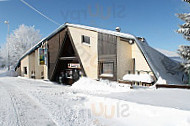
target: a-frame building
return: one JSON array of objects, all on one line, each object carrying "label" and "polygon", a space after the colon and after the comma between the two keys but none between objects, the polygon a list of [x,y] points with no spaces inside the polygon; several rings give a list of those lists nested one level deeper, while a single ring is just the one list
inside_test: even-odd
[{"label": "a-frame building", "polygon": [[[47,37],[43,39],[33,47],[24,54],[19,61],[16,68],[20,75],[31,78],[32,77],[40,79],[48,79],[52,81],[59,81],[60,76],[66,77],[69,84],[74,82],[73,78],[76,78],[75,73],[79,74],[79,76],[85,76],[89,77],[93,79],[98,79],[102,78],[116,81],[121,80],[125,74],[147,74],[151,75],[154,80],[154,83],[157,82],[169,84],[170,83],[183,83],[182,77],[184,72],[180,70],[180,64],[174,61],[150,47],[144,38],[137,37],[133,35],[116,31],[112,31],[81,25],[72,24],[66,23],[57,29]],[[40,54],[42,49],[44,53]]]}]

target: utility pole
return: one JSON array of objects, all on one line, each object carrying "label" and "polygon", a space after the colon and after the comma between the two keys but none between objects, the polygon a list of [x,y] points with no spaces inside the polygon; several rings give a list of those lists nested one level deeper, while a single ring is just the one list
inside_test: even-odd
[{"label": "utility pole", "polygon": [[[10,61],[9,54],[9,42],[7,40],[7,66],[9,71],[10,69],[10,65],[9,62],[10,64],[9,59]],[[7,24],[8,31],[7,32],[7,39],[9,36],[9,21],[4,21],[5,24]]]}]

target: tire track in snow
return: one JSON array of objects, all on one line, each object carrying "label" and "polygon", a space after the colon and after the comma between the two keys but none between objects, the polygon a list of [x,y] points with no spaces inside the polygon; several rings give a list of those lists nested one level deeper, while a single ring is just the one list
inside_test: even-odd
[{"label": "tire track in snow", "polygon": [[2,85],[8,93],[11,99],[12,103],[15,113],[17,120],[17,125],[20,126],[40,126],[45,125],[52,126],[56,125],[52,119],[51,119],[46,111],[42,111],[44,110],[37,104],[26,94],[20,90],[16,87],[11,84],[4,84]]},{"label": "tire track in snow", "polygon": [[56,85],[45,83],[38,83],[38,81],[32,81],[34,80],[29,81],[29,82],[23,79],[20,79],[16,81],[20,83],[16,85],[15,86],[21,90],[23,90],[23,88],[27,88],[24,90],[25,94],[26,94],[38,101],[41,105],[47,109],[51,116],[55,121],[59,125],[73,126],[77,125],[84,126],[92,125],[93,123],[93,116],[92,118],[88,117],[89,111],[84,107],[83,103],[86,99],[83,97],[78,96],[69,89],[67,87],[61,86],[63,88],[60,88],[60,85]]},{"label": "tire track in snow", "polygon": [[7,91],[2,85],[2,83],[0,83],[1,87],[0,85],[0,104],[1,102],[0,107],[0,124],[1,126],[8,125],[17,125],[19,126],[18,121],[17,115],[15,110],[15,106],[14,105],[11,97]]},{"label": "tire track in snow", "polygon": [[7,91],[8,95],[9,94],[12,104],[15,114],[17,120],[17,124],[18,126],[22,126],[21,123],[21,121],[20,121],[18,112],[16,108],[15,101],[14,103],[13,97],[11,93]]}]

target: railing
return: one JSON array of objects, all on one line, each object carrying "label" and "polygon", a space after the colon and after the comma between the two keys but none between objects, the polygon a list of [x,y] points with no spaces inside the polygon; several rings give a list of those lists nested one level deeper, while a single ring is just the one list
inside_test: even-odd
[{"label": "railing", "polygon": [[149,74],[153,75],[152,71],[148,71],[140,70],[132,71],[134,70],[128,70],[127,69],[126,74]]},{"label": "railing", "polygon": [[152,71],[137,70],[135,71],[131,70],[127,70],[126,73],[127,74],[134,74],[139,75],[144,74],[148,74],[152,76],[154,81],[151,83],[146,82],[136,81],[132,80],[134,81],[130,80],[132,81],[128,80],[118,80],[119,83],[130,84],[132,86],[133,85],[148,86],[152,86],[154,83],[156,79],[155,78],[152,72]]}]

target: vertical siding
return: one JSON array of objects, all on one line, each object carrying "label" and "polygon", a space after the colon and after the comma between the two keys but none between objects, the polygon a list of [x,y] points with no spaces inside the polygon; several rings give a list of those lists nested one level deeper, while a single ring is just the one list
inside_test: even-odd
[{"label": "vertical siding", "polygon": [[[98,59],[99,63],[102,62],[113,62],[114,64],[114,77],[112,78],[106,78],[112,80],[117,80],[117,40],[116,36],[111,35],[102,33],[98,33]],[[100,75],[100,70],[99,73]]]},{"label": "vertical siding", "polygon": [[48,77],[50,80],[52,76],[55,68],[58,55],[58,53],[64,40],[65,34],[65,30],[62,31],[58,33],[49,40],[48,41],[48,55],[49,53],[48,58]]}]

